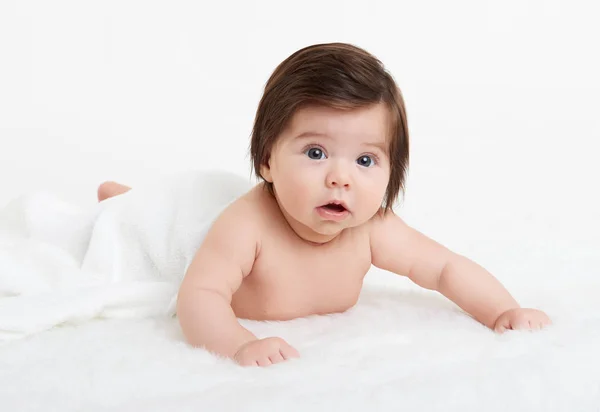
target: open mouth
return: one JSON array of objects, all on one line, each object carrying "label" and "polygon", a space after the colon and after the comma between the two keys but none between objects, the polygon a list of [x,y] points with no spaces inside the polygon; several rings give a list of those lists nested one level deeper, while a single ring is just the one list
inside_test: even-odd
[{"label": "open mouth", "polygon": [[335,201],[323,205],[317,208],[318,214],[324,219],[328,221],[340,222],[346,219],[350,214],[349,210],[342,204]]},{"label": "open mouth", "polygon": [[323,206],[322,205],[323,208],[333,212],[340,213],[346,211],[346,208],[342,205],[340,204],[330,203]]}]

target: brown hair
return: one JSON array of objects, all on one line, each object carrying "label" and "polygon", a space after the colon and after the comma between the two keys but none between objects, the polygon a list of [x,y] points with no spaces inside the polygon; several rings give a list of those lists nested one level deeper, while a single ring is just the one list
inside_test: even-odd
[{"label": "brown hair", "polygon": [[[384,207],[388,211],[400,192],[404,193],[405,181],[409,158],[409,140],[404,101],[400,90],[392,77],[377,58],[360,48],[346,43],[329,43],[312,45],[299,50],[280,63],[270,77],[265,86],[264,93],[258,105],[250,143],[250,152],[255,175],[261,180],[260,166],[266,165],[269,159],[270,153],[280,134],[284,131],[295,112],[300,108],[310,105],[322,105],[339,109],[349,110],[383,102],[389,110],[390,114],[389,144],[390,176],[384,199]],[[273,193],[272,183],[265,182],[269,191]]]}]

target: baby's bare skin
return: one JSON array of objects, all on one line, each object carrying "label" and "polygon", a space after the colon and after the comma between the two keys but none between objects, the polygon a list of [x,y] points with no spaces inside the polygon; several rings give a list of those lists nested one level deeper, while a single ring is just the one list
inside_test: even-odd
[{"label": "baby's bare skin", "polygon": [[[281,355],[281,360],[294,356],[295,349],[287,358],[280,354],[280,345],[290,347],[284,340],[259,340],[239,325],[232,327],[235,318],[258,320],[287,320],[310,315],[343,312],[357,303],[364,277],[371,265],[368,225],[345,229],[332,241],[321,244],[311,243],[299,237],[289,226],[273,196],[265,189],[263,184],[259,184],[227,208],[217,220],[189,268],[180,290],[178,314],[188,341],[234,359],[245,365],[267,365],[273,362],[264,354],[248,359],[236,359],[236,354],[243,353],[244,344],[255,341],[264,345],[267,352],[274,344],[275,355]],[[230,306],[231,313],[216,323],[214,306]],[[224,256],[229,251],[244,251],[236,256]],[[207,340],[207,335],[215,337]]]},{"label": "baby's bare skin", "polygon": [[[343,312],[356,304],[365,274],[372,265],[408,278],[419,286],[441,293],[482,324],[499,332],[509,329],[537,329],[550,323],[548,316],[539,310],[522,308],[496,278],[475,262],[453,252],[409,226],[392,211],[382,209],[382,201],[389,180],[390,163],[386,150],[386,110],[381,104],[349,111],[320,107],[308,107],[299,109],[272,149],[268,163],[262,167],[261,176],[277,188],[272,193],[261,183],[227,207],[214,222],[186,272],[178,294],[177,314],[183,333],[189,343],[233,359],[241,365],[267,366],[300,355],[291,345],[278,337],[258,338],[238,322],[238,318],[258,320],[286,320],[310,315]],[[99,188],[99,199],[128,191],[128,187],[109,182]],[[343,212],[329,206],[336,202],[345,205]]]},{"label": "baby's bare skin", "polygon": [[286,222],[274,198],[260,184],[253,189],[240,201],[239,210],[247,219],[257,220],[260,236],[258,240],[260,247],[252,268],[232,298],[232,307],[237,317],[259,320],[286,320],[316,314],[323,314],[346,311],[356,303],[362,286],[363,279],[371,264],[368,230],[367,226],[346,229],[333,241],[323,244],[311,244],[298,237]]}]

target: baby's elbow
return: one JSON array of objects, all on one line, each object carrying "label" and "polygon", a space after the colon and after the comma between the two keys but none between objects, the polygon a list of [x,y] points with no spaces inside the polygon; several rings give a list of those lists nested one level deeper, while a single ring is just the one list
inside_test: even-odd
[{"label": "baby's elbow", "polygon": [[424,270],[420,270],[410,270],[408,277],[412,282],[421,287],[430,290],[438,290],[439,286],[439,282],[440,274]]},{"label": "baby's elbow", "polygon": [[421,265],[416,265],[411,268],[408,275],[409,279],[419,286],[429,290],[439,291],[442,283],[444,274],[452,260],[448,259],[442,259],[435,261],[433,260]]}]

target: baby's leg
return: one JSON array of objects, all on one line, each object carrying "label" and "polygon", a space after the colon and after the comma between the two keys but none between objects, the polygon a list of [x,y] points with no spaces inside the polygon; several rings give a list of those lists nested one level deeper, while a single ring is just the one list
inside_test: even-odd
[{"label": "baby's leg", "polygon": [[112,181],[108,181],[101,184],[98,188],[97,195],[99,203],[104,200],[124,193],[130,190],[132,188]]}]

